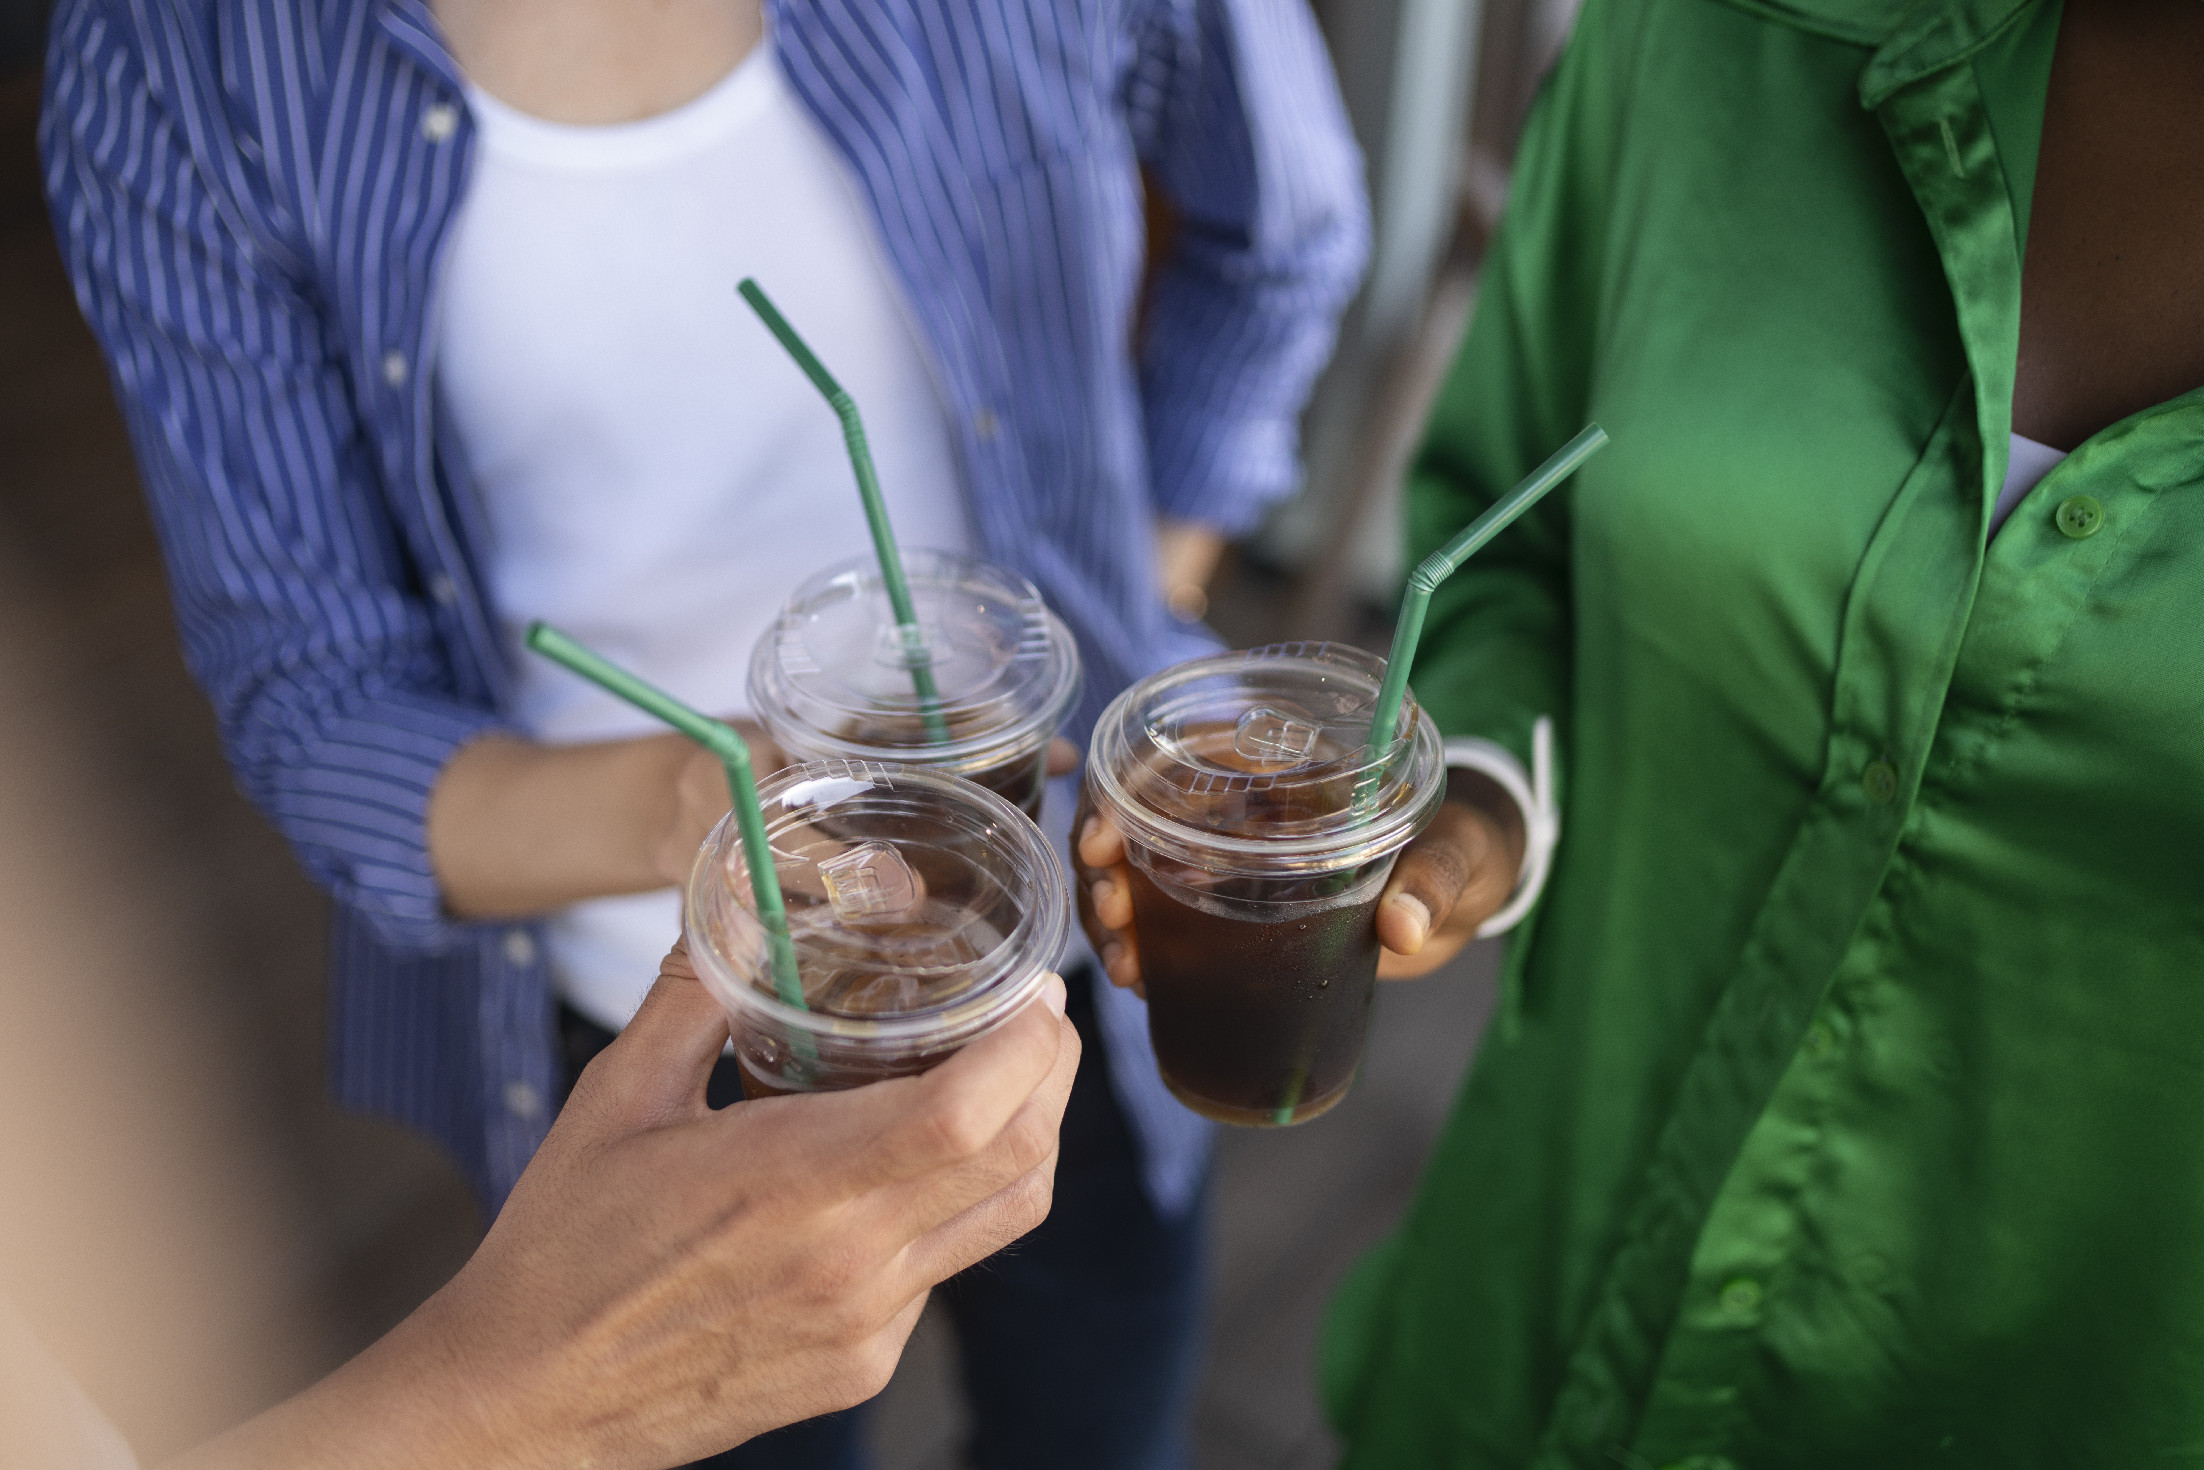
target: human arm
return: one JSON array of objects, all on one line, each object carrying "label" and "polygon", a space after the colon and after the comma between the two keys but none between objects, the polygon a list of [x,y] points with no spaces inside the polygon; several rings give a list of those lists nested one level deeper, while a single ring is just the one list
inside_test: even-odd
[{"label": "human arm", "polygon": [[393,506],[411,489],[393,482],[393,418],[418,384],[389,382],[365,326],[341,322],[318,277],[296,195],[283,195],[253,114],[209,93],[204,54],[218,40],[207,7],[145,7],[67,0],[54,14],[41,134],[52,217],[79,303],[107,361],[163,548],[185,660],[211,701],[238,784],[288,840],[309,874],[398,948],[432,948],[452,938],[422,831],[428,796],[452,752],[500,726],[488,688],[456,667],[448,649],[476,634],[401,532]]},{"label": "human arm", "polygon": [[455,1279],[384,1339],[319,1384],[173,1463],[168,1470],[375,1470],[398,1466],[483,1470],[577,1463],[608,1470],[660,1470],[722,1450],[772,1428],[863,1401],[884,1386],[931,1287],[1033,1228],[1049,1210],[1058,1127],[1080,1051],[1056,980],[1017,1018],[928,1073],[842,1092],[763,1100],[713,1112],[704,1085],[727,1037],[725,1020],[677,949],[630,1027],[590,1066],[480,1248]]},{"label": "human arm", "polygon": [[1160,7],[1140,50],[1143,86],[1132,87],[1134,144],[1171,220],[1170,240],[1151,271],[1139,356],[1154,497],[1159,517],[1221,536],[1242,534],[1298,480],[1297,425],[1310,388],[1330,353],[1339,317],[1360,278],[1370,238],[1361,164],[1321,39],[1302,0],[1205,0],[1192,7]]}]

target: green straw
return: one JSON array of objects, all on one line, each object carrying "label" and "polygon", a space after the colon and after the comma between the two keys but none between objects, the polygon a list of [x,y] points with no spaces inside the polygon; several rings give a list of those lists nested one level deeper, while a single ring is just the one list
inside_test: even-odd
[{"label": "green straw", "polygon": [[856,404],[752,278],[745,277],[738,285],[739,293],[830,404],[840,421],[881,572],[930,741],[946,743],[950,735],[941,712],[930,658],[910,594],[898,546],[880,490],[867,439]]},{"label": "green straw", "polygon": [[776,989],[783,1003],[806,1010],[783,898],[777,880],[748,745],[733,728],[698,712],[539,620],[529,625],[525,645],[662,720],[719,756],[726,771],[759,919],[767,932]]},{"label": "green straw", "polygon": [[1450,542],[1424,559],[1409,577],[1368,741],[1371,751],[1381,758],[1394,742],[1401,707],[1431,597],[1438,586],[1465,562],[1609,441],[1605,431],[1596,424],[1588,426]]}]

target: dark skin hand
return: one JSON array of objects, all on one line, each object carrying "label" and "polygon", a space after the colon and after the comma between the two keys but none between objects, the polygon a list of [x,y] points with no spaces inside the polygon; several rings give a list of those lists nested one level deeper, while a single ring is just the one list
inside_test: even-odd
[{"label": "dark skin hand", "polygon": [[2067,451],[2123,418],[2204,385],[2204,4],[2196,0],[2066,0],[2050,79],[2026,248],[2013,428],[2025,436]]},{"label": "dark skin hand", "polygon": [[[1521,869],[1527,839],[1519,810],[1499,785],[1476,771],[1450,772],[1448,798],[1428,828],[1402,852],[1378,905],[1376,923],[1382,950],[1378,975],[1384,979],[1416,978],[1442,966],[1473,938],[1478,927],[1506,903]],[[1074,823],[1076,871],[1074,881],[1082,923],[1113,984],[1143,991],[1123,839],[1083,795]]]}]

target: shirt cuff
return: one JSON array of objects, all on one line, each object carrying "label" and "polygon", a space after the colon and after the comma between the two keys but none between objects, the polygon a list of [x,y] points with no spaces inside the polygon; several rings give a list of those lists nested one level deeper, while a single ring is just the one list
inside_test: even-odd
[{"label": "shirt cuff", "polygon": [[1522,864],[1508,902],[1477,929],[1478,938],[1496,935],[1513,928],[1534,906],[1545,887],[1561,827],[1553,793],[1553,725],[1550,717],[1539,716],[1532,731],[1532,769],[1528,774],[1514,753],[1494,741],[1472,737],[1452,737],[1443,742],[1446,764],[1451,768],[1475,770],[1495,781],[1517,805],[1524,824],[1526,843]]}]

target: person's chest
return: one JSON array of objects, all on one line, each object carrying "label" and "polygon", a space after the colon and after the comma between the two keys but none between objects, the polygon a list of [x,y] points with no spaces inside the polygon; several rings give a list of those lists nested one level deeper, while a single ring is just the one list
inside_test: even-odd
[{"label": "person's chest", "polygon": [[2091,832],[2172,833],[2169,823],[2204,823],[2204,639],[2189,637],[2204,586],[2204,401],[2157,405],[2100,433],[2025,498],[1993,539],[1987,517],[2002,478],[2021,293],[2020,258],[1986,116],[1954,109],[1951,146],[1907,151],[1901,122],[1861,106],[1860,77],[1871,53],[1708,4],[1668,9],[1678,24],[1649,27],[1636,83],[1646,123],[1626,141],[1615,172],[1592,411],[1616,446],[1579,476],[1572,503],[1579,638],[1596,646],[1585,697],[1611,706],[1616,728],[1688,730],[1714,690],[1743,764],[1680,756],[1675,781],[1713,780],[1715,804],[1820,784],[1836,737],[1888,756],[1904,777],[1964,758],[1988,779],[1971,796],[2027,791],[2029,817],[2100,850]]}]

